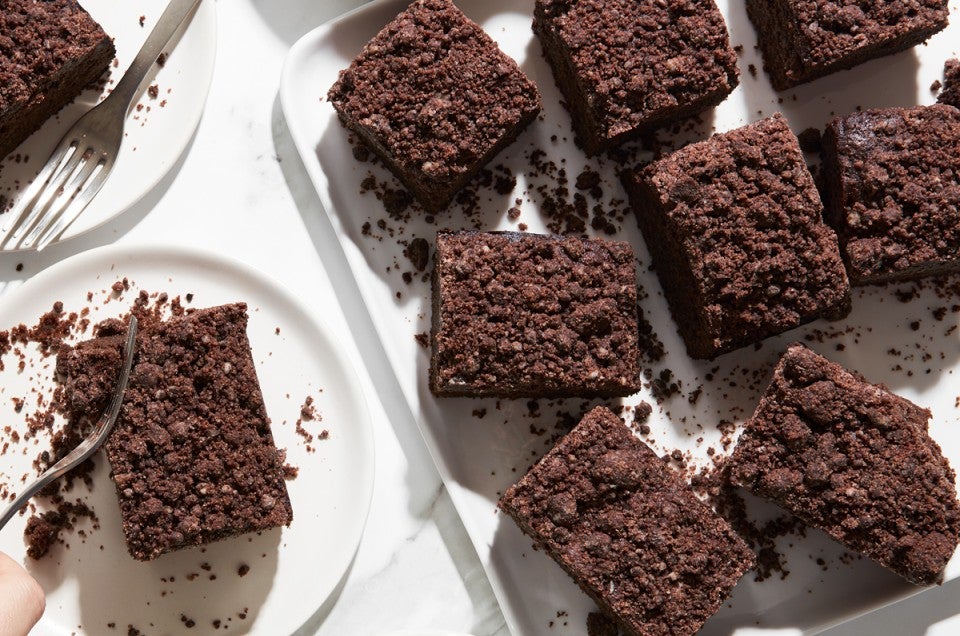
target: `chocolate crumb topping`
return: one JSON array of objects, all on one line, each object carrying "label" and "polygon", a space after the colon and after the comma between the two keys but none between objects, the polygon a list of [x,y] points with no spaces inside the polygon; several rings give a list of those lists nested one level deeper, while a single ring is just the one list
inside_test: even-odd
[{"label": "chocolate crumb topping", "polygon": [[741,576],[753,565],[753,554],[725,522],[697,498],[686,483],[608,409],[596,407],[515,485],[504,494],[498,505],[562,567],[608,616],[614,617],[628,634],[694,634],[719,608]]},{"label": "chocolate crumb topping", "polygon": [[945,64],[943,89],[938,98],[938,102],[944,104],[953,106],[960,109],[960,59],[950,59]]},{"label": "chocolate crumb topping", "polygon": [[632,247],[623,242],[502,232],[468,232],[438,232],[434,274],[434,297],[430,389],[439,396],[482,396],[521,397],[630,395],[640,388],[635,269]]},{"label": "chocolate crumb topping", "polygon": [[[146,324],[138,337],[136,358],[120,417],[105,446],[119,498],[124,534],[132,557],[150,561],[163,553],[193,545],[202,545],[237,534],[288,525],[293,517],[284,481],[281,456],[274,444],[246,333],[246,304],[239,303],[198,310],[154,325]],[[100,413],[118,369],[106,363],[112,358],[118,363],[122,336],[107,336],[82,343],[62,354],[57,366],[67,375],[67,403],[77,411]]]},{"label": "chocolate crumb topping", "polygon": [[760,48],[774,88],[784,90],[842,69],[848,69],[874,58],[895,53],[919,44],[946,27],[948,19],[948,0],[890,0],[882,2],[859,2],[855,0],[746,0],[747,12],[756,28]]},{"label": "chocolate crumb topping", "polygon": [[572,116],[577,138],[588,154],[596,154],[652,129],[665,126],[719,104],[737,85],[739,80],[735,53],[731,48],[724,20],[713,0],[536,0],[533,26]]},{"label": "chocolate crumb topping", "polygon": [[455,195],[497,152],[511,142],[540,112],[540,95],[535,85],[477,24],[467,18],[450,0],[417,0],[386,26],[363,49],[329,91],[328,98],[344,124],[375,152],[429,212],[442,211]]},{"label": "chocolate crumb topping", "polygon": [[116,52],[112,40],[75,0],[0,0],[0,159],[4,158],[49,118],[71,101],[106,71]]},{"label": "chocolate crumb topping", "polygon": [[851,281],[858,286],[960,271],[960,111],[950,106],[934,105],[903,109],[881,109],[858,112],[831,121],[824,139],[824,170],[827,195],[827,220],[836,229]]},{"label": "chocolate crumb topping", "polygon": [[808,524],[821,529],[848,548],[873,559],[914,584],[937,583],[960,538],[960,512],[954,480],[956,476],[938,446],[928,435],[927,424],[931,413],[823,358],[797,343],[789,348],[776,368],[772,382],[740,438],[729,463],[732,482],[782,506]]},{"label": "chocolate crumb topping", "polygon": [[850,291],[834,232],[822,221],[822,204],[795,137],[781,114],[686,147],[643,168],[625,173],[624,182],[675,320],[692,358],[711,358],[822,317],[835,318],[850,312]]}]

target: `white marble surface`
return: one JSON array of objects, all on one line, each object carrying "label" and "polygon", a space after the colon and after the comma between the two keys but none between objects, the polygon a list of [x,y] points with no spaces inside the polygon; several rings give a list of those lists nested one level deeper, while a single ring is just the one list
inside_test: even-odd
[{"label": "white marble surface", "polygon": [[[278,77],[288,47],[310,29],[362,3],[358,0],[222,0],[217,3],[219,26],[216,69],[203,121],[183,158],[157,188],[130,211],[101,229],[38,254],[0,254],[0,291],[16,286],[21,280],[70,255],[105,244],[150,241],[197,246],[237,256],[268,273],[313,302],[326,321],[352,342],[349,325],[364,324],[364,309],[356,297],[340,250],[291,142],[277,102]],[[502,636],[508,633],[482,568],[412,422],[390,420],[379,403],[372,405],[377,448],[376,484],[369,520],[354,562],[336,593],[298,633],[302,634],[374,636],[397,630],[444,630]],[[833,636],[860,634],[960,634],[960,586],[956,581],[828,632]],[[371,342],[357,342],[373,382],[387,403],[400,397],[380,352]]]}]

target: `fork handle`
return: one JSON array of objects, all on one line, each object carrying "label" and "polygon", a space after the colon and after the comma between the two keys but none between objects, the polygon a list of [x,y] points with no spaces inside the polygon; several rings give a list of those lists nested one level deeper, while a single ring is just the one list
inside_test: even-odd
[{"label": "fork handle", "polygon": [[118,110],[122,110],[120,116],[125,117],[127,111],[134,100],[140,93],[140,86],[148,73],[166,46],[176,33],[183,22],[199,4],[202,0],[171,0],[128,69],[104,103],[111,102]]}]

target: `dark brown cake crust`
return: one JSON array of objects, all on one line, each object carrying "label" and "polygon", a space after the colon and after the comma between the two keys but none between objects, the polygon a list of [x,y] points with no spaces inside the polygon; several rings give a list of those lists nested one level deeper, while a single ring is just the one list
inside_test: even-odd
[{"label": "dark brown cake crust", "polygon": [[416,0],[371,40],[328,92],[328,98],[346,127],[358,135],[391,169],[429,213],[444,209],[453,197],[492,157],[515,139],[540,111],[540,95],[535,85],[477,24],[468,19],[450,0]]},{"label": "dark brown cake crust", "polygon": [[438,396],[550,397],[555,396],[626,396],[641,388],[638,343],[636,277],[633,249],[625,242],[504,232],[470,232],[438,233],[434,272],[432,350],[429,387]]},{"label": "dark brown cake crust", "polygon": [[[292,510],[282,473],[282,458],[274,443],[246,333],[246,304],[240,303],[203,309],[164,322],[139,334],[135,361],[119,419],[105,446],[119,498],[124,534],[132,557],[147,561],[183,547],[204,545],[233,535],[288,525],[292,519]],[[119,365],[122,336],[111,336],[84,342],[58,357],[58,370],[67,377],[66,396],[71,409],[98,415],[114,382]]]},{"label": "dark brown cake crust", "polygon": [[949,105],[960,109],[960,59],[951,59],[946,61],[944,69],[944,76],[943,89],[938,97],[938,103]]},{"label": "dark brown cake crust", "polygon": [[955,551],[960,533],[960,514],[952,469],[926,430],[930,412],[840,367],[799,344],[790,347],[776,368],[773,379],[755,414],[748,422],[729,463],[732,482],[774,502],[848,547],[873,559],[914,584],[928,584],[940,581],[944,567]]},{"label": "dark brown cake crust", "polygon": [[948,20],[948,0],[887,0],[879,2],[863,2],[856,0],[746,0],[747,12],[757,31],[759,45],[774,88],[784,90],[843,69],[848,69],[875,58],[895,53],[919,44],[946,27]]},{"label": "dark brown cake crust", "polygon": [[11,152],[50,117],[71,101],[108,69],[116,51],[112,42],[97,23],[73,0],[0,0],[0,160]]},{"label": "dark brown cake crust", "polygon": [[628,427],[606,407],[595,408],[515,485],[504,494],[498,505],[559,564],[608,615],[617,619],[626,633],[637,636],[694,634],[719,608],[739,579],[753,565],[754,555],[726,522],[697,498],[687,484],[647,446],[632,435]]},{"label": "dark brown cake crust", "polygon": [[859,112],[833,120],[826,132],[823,145],[825,182],[827,191],[827,220],[836,230],[852,284],[864,285],[960,271],[960,111],[950,106],[935,105],[905,109],[883,109]]},{"label": "dark brown cake crust", "polygon": [[688,146],[640,170],[624,173],[624,182],[670,307],[689,354],[695,358],[710,358],[823,317],[840,317],[850,310],[850,290],[833,231],[823,223],[821,201],[795,137],[780,114]]},{"label": "dark brown cake crust", "polygon": [[665,126],[703,111],[721,102],[738,84],[738,70],[724,20],[713,0],[536,0],[533,26],[572,116],[578,139],[588,154],[597,154],[654,128]]}]

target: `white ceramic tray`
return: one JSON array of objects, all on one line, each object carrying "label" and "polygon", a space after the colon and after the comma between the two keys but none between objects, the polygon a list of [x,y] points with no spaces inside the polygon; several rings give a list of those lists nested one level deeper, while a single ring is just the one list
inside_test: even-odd
[{"label": "white ceramic tray", "polygon": [[[353,160],[348,136],[325,98],[326,91],[366,41],[405,6],[405,0],[385,0],[371,3],[306,35],[289,51],[279,93],[291,134],[343,247],[377,332],[358,337],[378,336],[494,588],[513,634],[581,634],[592,604],[548,557],[535,550],[510,519],[494,511],[497,499],[549,446],[558,411],[578,412],[583,402],[571,399],[564,404],[540,401],[540,417],[531,417],[526,401],[435,399],[427,388],[428,351],[417,344],[413,335],[430,331],[430,284],[416,275],[409,285],[400,276],[412,268],[399,242],[422,236],[432,243],[436,229],[473,227],[456,206],[428,225],[420,212],[404,224],[390,219],[372,194],[360,194],[360,183],[371,172],[378,181],[396,184],[385,168]],[[958,300],[940,300],[929,290],[907,304],[897,301],[892,288],[856,291],[852,316],[839,323],[818,322],[710,363],[689,360],[668,311],[642,239],[628,214],[617,237],[632,242],[641,263],[639,281],[649,295],[641,304],[669,354],[651,369],[670,369],[682,383],[682,392],[653,410],[650,438],[658,450],[689,449],[698,465],[707,463],[707,447],[720,448],[717,424],[724,419],[740,423],[754,408],[773,364],[788,342],[829,331],[828,336],[810,345],[830,358],[933,410],[931,432],[955,467],[960,467],[956,376],[960,371],[960,339],[957,312],[935,321],[930,310]],[[741,45],[741,85],[692,135],[732,129],[781,110],[797,133],[811,126],[822,128],[833,115],[864,108],[932,103],[931,82],[941,77],[944,60],[957,54],[960,37],[960,8],[953,2],[953,26],[916,49],[869,63],[779,95],[771,90],[755,48],[755,34],[741,3],[720,1],[734,45]],[[726,634],[749,629],[815,632],[920,591],[868,561],[841,562],[841,548],[812,530],[803,538],[791,536],[781,540],[790,575],[756,584],[749,575],[737,586],[730,603],[708,622],[703,633]],[[529,152],[536,146],[564,168],[572,181],[587,163],[602,174],[605,198],[625,198],[610,160],[588,162],[571,141],[569,118],[530,26],[533,2],[529,0],[461,0],[458,5],[484,28],[539,86],[544,97],[544,116],[490,164],[507,166],[519,180],[515,193],[504,196],[482,188],[479,222],[484,229],[515,229],[521,221],[533,232],[546,229],[537,209],[538,195],[524,196]],[[505,213],[517,197],[523,197],[521,218],[512,222]],[[949,564],[946,579],[960,577],[960,558]],[[686,397],[701,384],[704,390],[694,406]],[[625,402],[652,399],[647,389]],[[771,508],[752,502],[752,509],[768,515]],[[482,420],[472,413],[485,408]],[[926,362],[920,349],[933,355]]]},{"label": "white ceramic tray", "polygon": [[[287,461],[300,471],[287,485],[295,517],[289,527],[231,538],[208,546],[177,551],[144,564],[127,555],[115,493],[102,452],[97,457],[91,493],[80,483],[68,497],[89,500],[99,518],[99,529],[92,531],[86,519],[63,537],[68,546],[57,545],[39,562],[26,557],[22,533],[26,516],[16,516],[0,536],[0,549],[21,561],[40,582],[47,595],[47,610],[35,633],[54,636],[115,633],[107,627],[112,622],[120,634],[131,624],[147,634],[183,633],[182,615],[196,623],[188,633],[288,634],[299,628],[335,589],[352,560],[362,534],[372,496],[374,465],[372,425],[356,371],[331,330],[278,282],[237,261],[193,250],[148,246],[98,248],[60,262],[30,279],[0,301],[0,330],[23,322],[30,326],[59,299],[67,312],[89,308],[91,323],[126,312],[140,290],[192,297],[187,307],[205,307],[242,300],[248,304],[248,337],[277,447],[287,449]],[[13,425],[23,435],[25,417],[35,410],[34,397],[52,390],[53,358],[41,359],[32,347],[26,369],[18,374],[15,353],[5,354],[0,395],[0,414],[5,425]],[[37,446],[32,440],[13,443],[0,456],[0,482],[18,491],[20,475],[35,474],[31,462],[49,443],[44,435]],[[309,443],[295,431],[306,396],[311,396],[321,420],[304,422],[303,427],[315,435],[326,429],[330,437]],[[132,287],[119,298],[112,296],[111,284],[128,277]],[[29,398],[22,414],[14,413],[13,397]],[[247,576],[237,574],[241,563],[250,566]]]},{"label": "white ceramic tray", "polygon": [[[64,233],[60,240],[66,240],[102,225],[130,208],[153,188],[176,163],[188,145],[201,118],[213,73],[216,50],[216,8],[213,0],[206,0],[200,4],[186,27],[176,39],[164,66],[157,68],[152,84],[159,90],[156,98],[149,97],[146,88],[129,114],[125,123],[123,144],[113,172],[101,191],[82,214]],[[80,116],[105,97],[127,69],[164,10],[168,0],[143,0],[136,2],[117,0],[82,0],[81,4],[114,40],[118,65],[110,69],[109,81],[102,91],[87,90],[48,121],[7,157],[0,157],[0,197],[7,199],[3,211],[36,175],[60,139]]]}]

